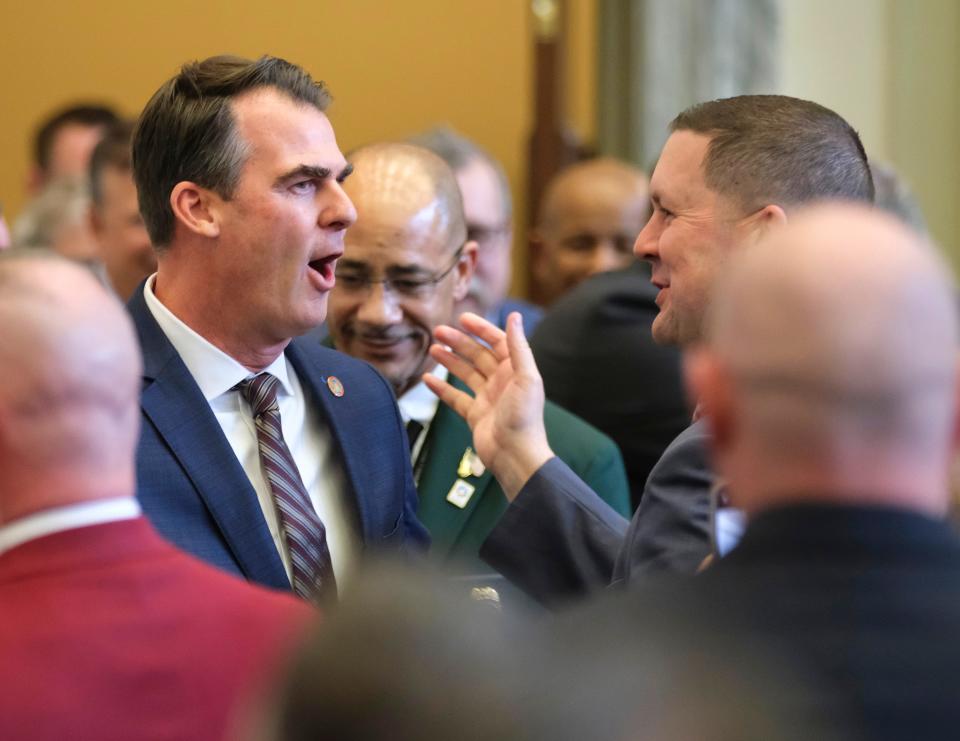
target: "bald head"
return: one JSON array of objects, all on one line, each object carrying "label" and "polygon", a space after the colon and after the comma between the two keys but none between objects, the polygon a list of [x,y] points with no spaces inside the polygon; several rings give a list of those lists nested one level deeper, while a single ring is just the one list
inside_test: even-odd
[{"label": "bald head", "polygon": [[599,158],[571,165],[559,173],[549,184],[540,205],[536,229],[531,233],[532,266],[537,289],[544,303],[550,304],[578,283],[596,273],[625,267],[633,261],[632,247],[649,214],[648,180],[642,171],[624,162],[610,158]]},{"label": "bald head", "polygon": [[132,326],[120,304],[111,297],[88,271],[56,257],[17,255],[0,258],[0,363],[5,371],[0,390],[0,501],[0,522],[36,510],[87,499],[133,494],[133,460],[139,413],[140,358]]},{"label": "bald head", "polygon": [[[461,195],[452,171],[442,159],[428,150],[411,144],[390,142],[373,144],[355,150],[350,156],[355,174],[345,183],[345,188],[356,206],[359,220],[361,210],[366,210],[368,219],[384,220],[388,217],[428,226],[436,235],[445,237],[446,245],[451,251],[459,247],[467,239]],[[366,209],[361,208],[364,203],[369,204]]]},{"label": "bald head", "polygon": [[467,241],[462,199],[453,172],[436,154],[409,144],[387,143],[367,146],[351,154],[355,174],[343,186],[357,209],[357,221],[346,233],[343,256],[338,262],[337,281],[329,300],[328,325],[337,349],[370,362],[386,377],[399,397],[413,386],[433,363],[428,354],[433,327],[454,321],[454,305],[465,296],[476,259],[476,244]]},{"label": "bald head", "polygon": [[832,205],[809,209],[738,257],[717,284],[709,325],[709,352],[715,373],[702,390],[718,432],[717,450],[728,465],[732,488],[748,510],[764,505],[763,497],[795,496],[804,491],[829,491],[832,496],[940,510],[955,415],[955,389],[957,378],[957,324],[953,286],[947,269],[933,248],[892,218],[863,207]]}]

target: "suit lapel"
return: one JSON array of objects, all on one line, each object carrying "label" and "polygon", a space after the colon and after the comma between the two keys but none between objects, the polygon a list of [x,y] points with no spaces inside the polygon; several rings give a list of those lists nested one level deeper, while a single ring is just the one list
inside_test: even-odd
[{"label": "suit lapel", "polygon": [[141,398],[142,409],[187,475],[215,521],[244,575],[250,580],[288,590],[289,581],[261,510],[257,495],[222,431],[210,407],[190,373],[151,315],[142,296],[142,291],[137,291],[129,306],[137,328],[144,354],[144,386]]},{"label": "suit lapel", "polygon": [[352,442],[350,438],[353,431],[362,421],[352,411],[351,396],[348,388],[342,397],[335,396],[329,389],[327,371],[309,359],[295,340],[286,349],[286,355],[294,367],[312,407],[320,415],[337,447],[337,451],[343,464],[349,490],[348,500],[353,504],[364,543],[375,543],[380,536],[372,531],[372,518],[369,510],[379,492],[367,492],[367,496],[359,497],[357,492],[367,490],[362,485],[363,462],[359,456],[371,454],[364,441]]},{"label": "suit lapel", "polygon": [[[480,477],[470,476],[463,479],[476,488],[463,510],[445,499],[457,479],[457,467],[467,448],[472,445],[472,435],[468,426],[448,407],[441,402],[430,426],[425,448],[427,455],[418,484],[419,500],[418,517],[432,535],[431,553],[443,559],[448,556],[492,481],[492,475],[488,470]],[[451,377],[451,384],[464,391],[466,386],[457,379]]]}]

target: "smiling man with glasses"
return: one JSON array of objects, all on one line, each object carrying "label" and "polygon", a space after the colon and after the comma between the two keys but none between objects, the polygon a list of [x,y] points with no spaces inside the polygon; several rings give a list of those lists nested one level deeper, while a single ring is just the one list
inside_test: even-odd
[{"label": "smiling man with glasses", "polygon": [[[477,244],[468,238],[461,195],[452,171],[439,157],[424,149],[407,144],[374,144],[351,154],[355,172],[343,187],[357,209],[358,220],[345,234],[344,253],[338,262],[335,286],[330,295],[328,325],[335,348],[373,364],[393,387],[410,437],[412,462],[420,500],[418,515],[433,537],[433,554],[490,596],[502,587],[499,576],[477,559],[477,550],[508,504],[501,490],[473,452],[469,427],[451,409],[441,406],[420,378],[430,371],[445,379],[447,373],[428,354],[435,327],[455,320],[457,303],[466,295],[477,260]],[[624,514],[628,511],[629,494],[620,454],[611,440],[560,408],[548,404],[543,415],[547,433],[560,456],[605,495],[610,505]],[[463,388],[458,378],[449,381]]]}]

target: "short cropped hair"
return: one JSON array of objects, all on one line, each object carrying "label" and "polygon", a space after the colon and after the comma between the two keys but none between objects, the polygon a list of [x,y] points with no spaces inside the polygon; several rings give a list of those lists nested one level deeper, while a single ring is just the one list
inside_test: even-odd
[{"label": "short cropped hair", "polygon": [[131,161],[131,143],[135,122],[131,120],[120,120],[109,127],[92,153],[89,169],[90,196],[95,206],[101,206],[103,194],[102,181],[103,172],[108,166],[124,172],[130,172],[132,168]]},{"label": "short cropped hair", "polygon": [[512,213],[512,196],[508,179],[500,163],[485,150],[471,140],[461,135],[449,127],[441,126],[409,138],[407,142],[429,150],[445,161],[455,174],[468,165],[474,159],[479,159],[491,167],[495,174],[504,210],[504,219],[509,219]]},{"label": "short cropped hair", "polygon": [[54,140],[61,129],[71,125],[94,127],[100,126],[105,127],[112,125],[118,120],[118,115],[113,109],[105,105],[95,104],[77,104],[60,109],[43,122],[37,130],[34,139],[34,161],[41,171],[45,172],[49,169]]},{"label": "short cropped hair", "polygon": [[233,98],[256,88],[271,87],[324,112],[332,98],[323,83],[315,81],[300,67],[278,57],[264,56],[255,61],[231,55],[223,55],[188,63],[153,95],[141,114],[133,135],[132,160],[141,213],[154,246],[160,248],[169,245],[174,229],[174,215],[169,203],[170,192],[178,182],[189,181],[214,191],[224,199],[231,199],[247,156],[246,145],[237,134],[230,103]]},{"label": "short cropped hair", "polygon": [[710,136],[710,142],[704,164],[706,184],[714,191],[737,202],[746,210],[758,209],[770,203],[789,206],[822,200],[839,199],[873,203],[874,187],[866,154],[857,132],[839,115],[823,106],[809,101],[778,95],[745,95],[697,104],[681,112],[670,124],[670,131],[690,131]]}]

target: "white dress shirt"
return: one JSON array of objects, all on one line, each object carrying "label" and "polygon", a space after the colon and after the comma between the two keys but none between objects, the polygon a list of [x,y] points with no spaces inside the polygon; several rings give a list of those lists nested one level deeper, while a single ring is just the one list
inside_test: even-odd
[{"label": "white dress shirt", "polygon": [[[265,519],[289,577],[291,573],[290,557],[281,535],[277,513],[270,487],[262,470],[255,424],[249,405],[235,386],[240,382],[255,375],[233,358],[216,347],[185,324],[160,302],[153,292],[155,274],[147,280],[144,289],[146,305],[166,336],[178,353],[202,392],[256,493]],[[351,509],[346,499],[346,487],[342,468],[334,453],[333,441],[314,410],[307,405],[299,379],[285,355],[281,355],[264,370],[279,380],[277,400],[280,412],[282,432],[314,508],[324,525],[334,572],[339,584],[345,579],[358,551],[358,536],[352,523]]]},{"label": "white dress shirt", "polygon": [[15,520],[0,527],[0,554],[32,540],[63,531],[111,522],[138,518],[142,511],[133,497],[116,497],[47,509]]},{"label": "white dress shirt", "polygon": [[[405,425],[412,420],[422,424],[422,430],[411,451],[411,458],[415,465],[418,459],[431,424],[440,403],[439,398],[428,388],[424,382],[421,382],[409,390],[398,399],[398,406]],[[442,381],[446,381],[448,376],[448,370],[438,363],[430,374]]]}]

